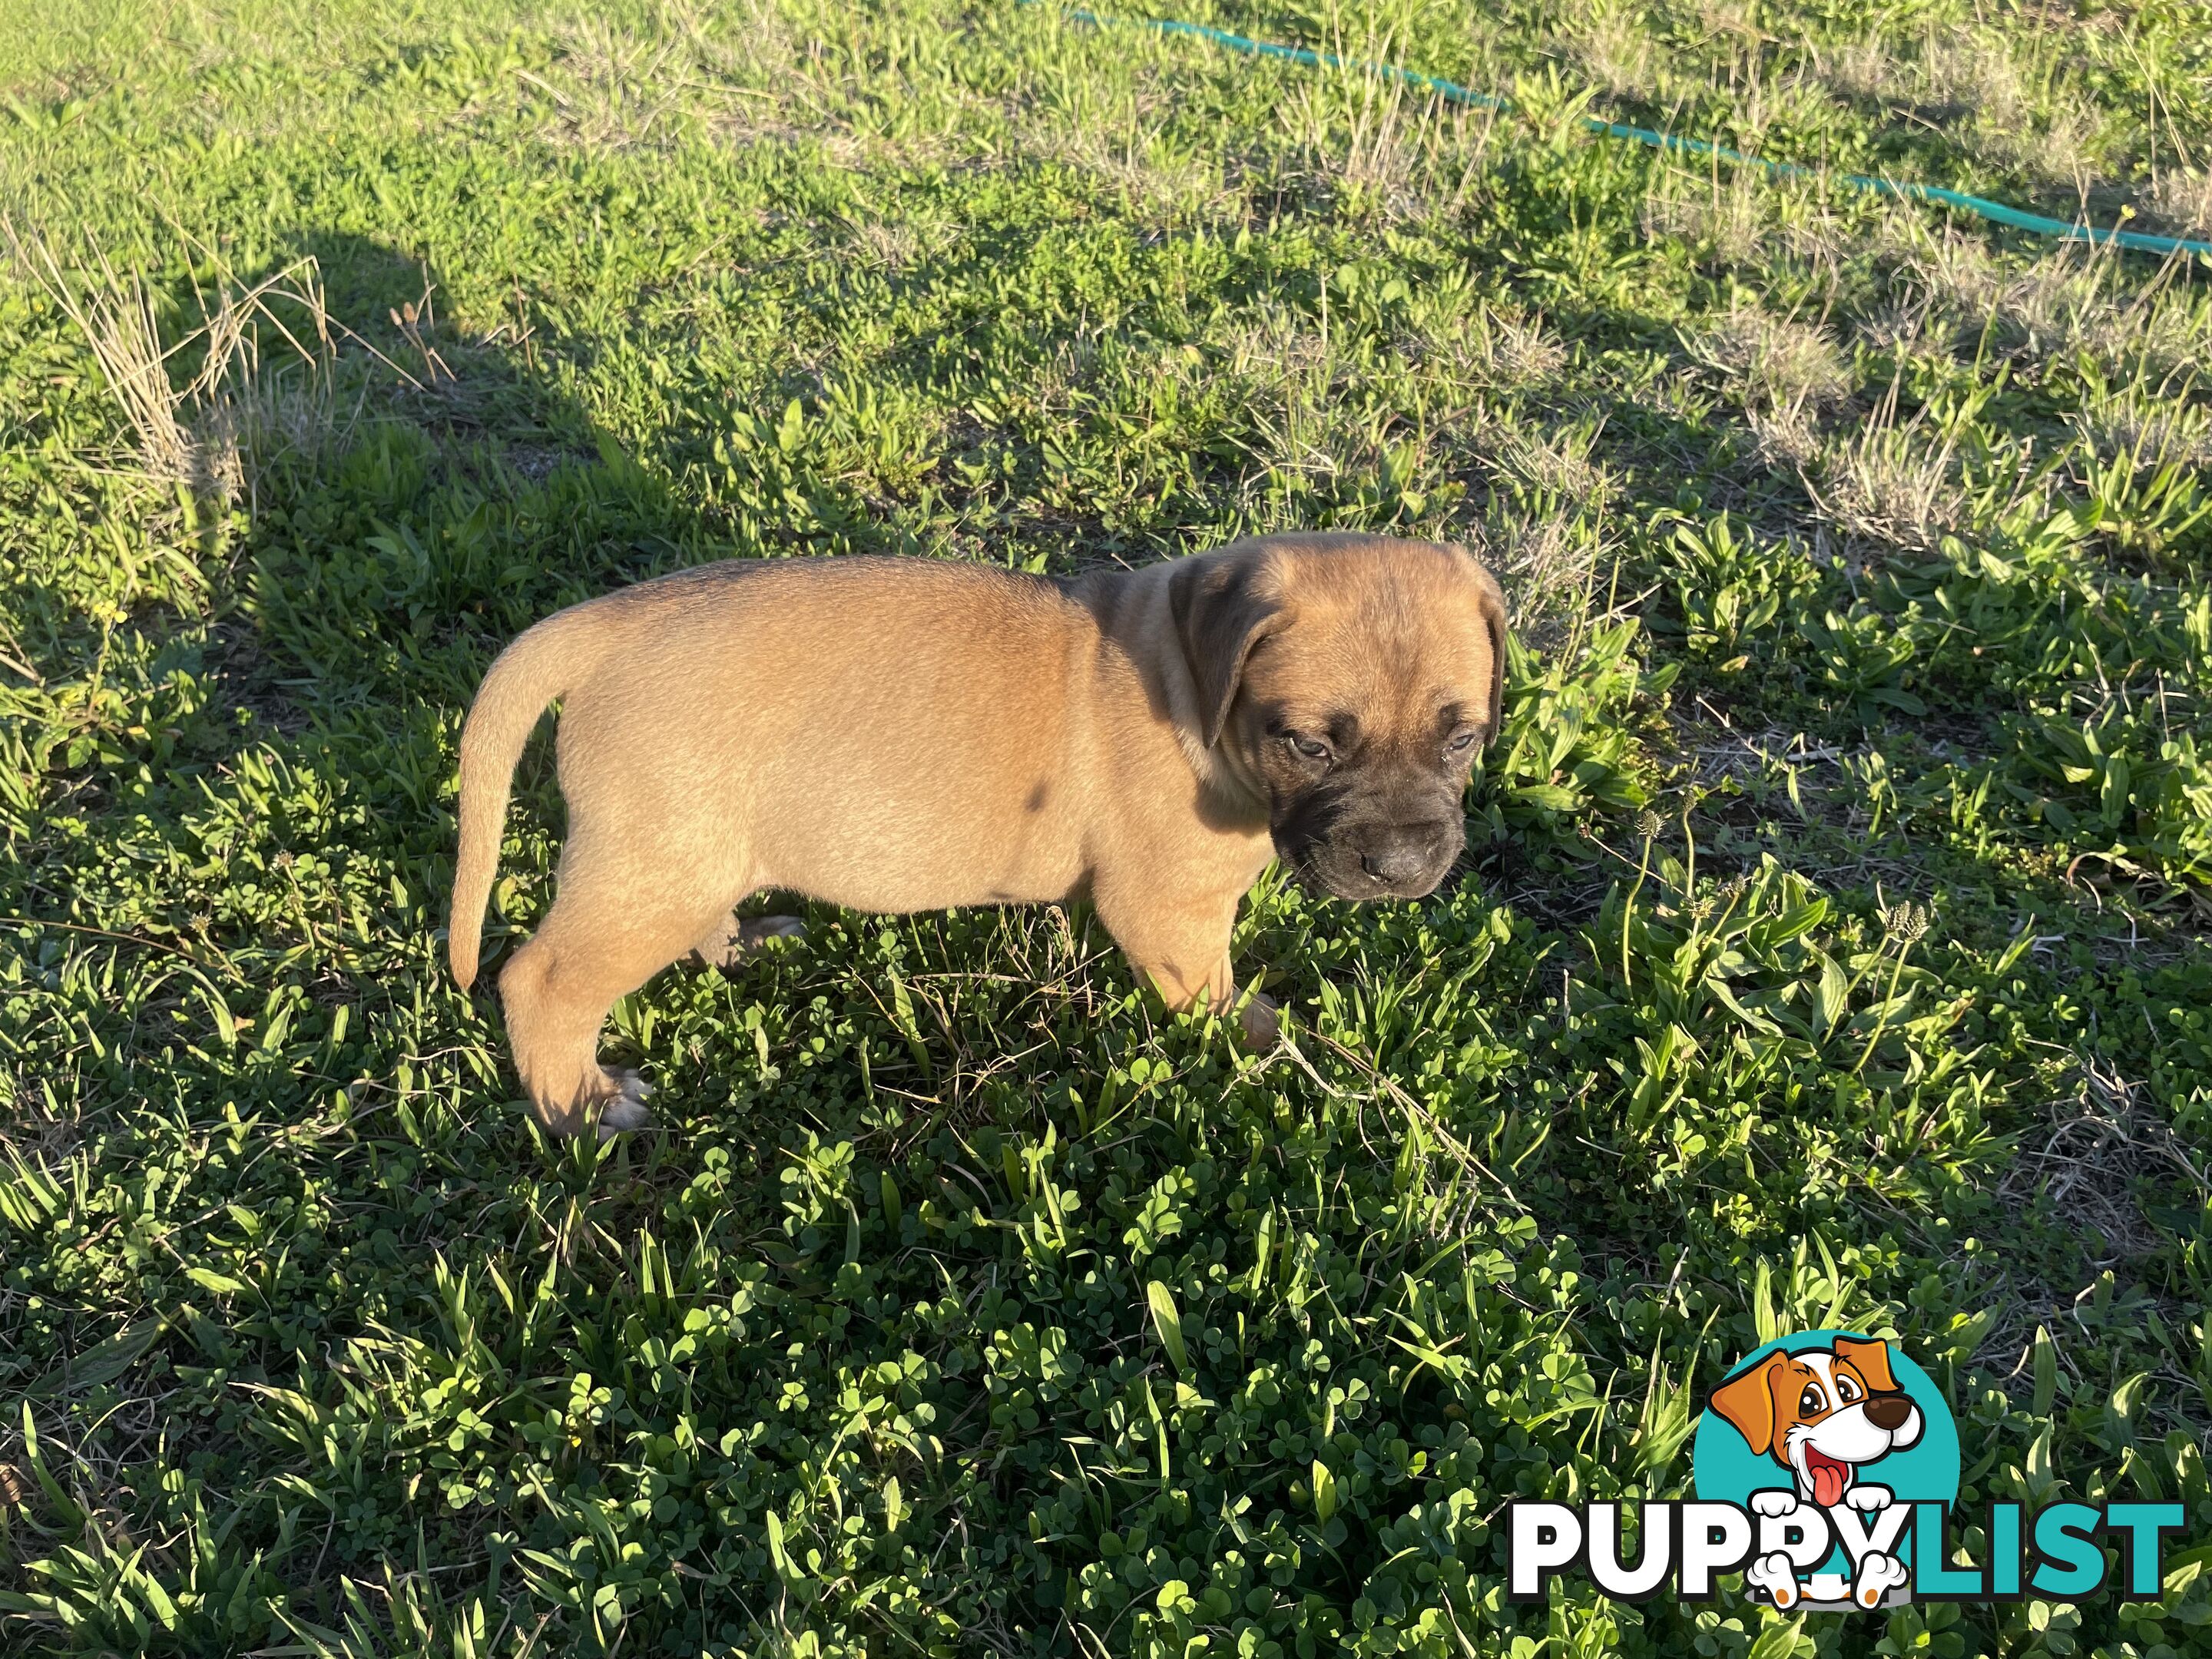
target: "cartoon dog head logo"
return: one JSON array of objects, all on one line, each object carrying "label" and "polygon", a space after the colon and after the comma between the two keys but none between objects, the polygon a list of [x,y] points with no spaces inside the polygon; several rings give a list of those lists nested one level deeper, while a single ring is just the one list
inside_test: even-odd
[{"label": "cartoon dog head logo", "polygon": [[1826,1510],[1846,1503],[1862,1510],[1887,1504],[1889,1492],[1859,1481],[1859,1471],[1917,1443],[1925,1427],[1925,1415],[1895,1381],[1887,1342],[1837,1337],[1831,1347],[1770,1352],[1764,1361],[1725,1382],[1711,1396],[1710,1406],[1739,1431],[1755,1455],[1768,1456],[1793,1474],[1800,1498]]},{"label": "cartoon dog head logo", "polygon": [[1782,1608],[1869,1609],[1911,1600],[1912,1578],[1905,1548],[1915,1504],[1954,1502],[1960,1471],[1956,1425],[1934,1381],[1893,1343],[1857,1332],[1802,1332],[1765,1343],[1729,1374],[1711,1395],[1692,1448],[1693,1473],[1698,1498],[1736,1504],[1750,1517],[1754,1542],[1744,1571],[1747,1586]]}]

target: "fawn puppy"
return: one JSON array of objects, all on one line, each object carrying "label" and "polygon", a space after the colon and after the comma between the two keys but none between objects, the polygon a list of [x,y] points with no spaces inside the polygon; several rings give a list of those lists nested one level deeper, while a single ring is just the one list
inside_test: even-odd
[{"label": "fawn puppy", "polygon": [[[1265,536],[1149,567],[1055,580],[953,562],[877,557],[729,562],[666,576],[572,607],[526,630],[497,659],[479,690],[459,744],[459,844],[448,939],[456,979],[473,983],[513,770],[542,710],[561,698],[556,764],[569,816],[552,910],[499,976],[514,1060],[540,1121],[558,1133],[643,1127],[645,1084],[599,1064],[597,1036],[614,1002],[687,954],[726,964],[789,919],[738,924],[733,908],[766,889],[878,913],[1082,898],[1172,1008],[1231,1005],[1231,929],[1240,899],[1273,858],[1328,893],[1357,901],[1417,897],[1434,890],[1463,848],[1462,793],[1474,758],[1499,725],[1507,617],[1498,583],[1471,554],[1449,546],[1348,533]],[[1255,997],[1242,1011],[1248,1038],[1273,1042],[1273,1006]]]}]

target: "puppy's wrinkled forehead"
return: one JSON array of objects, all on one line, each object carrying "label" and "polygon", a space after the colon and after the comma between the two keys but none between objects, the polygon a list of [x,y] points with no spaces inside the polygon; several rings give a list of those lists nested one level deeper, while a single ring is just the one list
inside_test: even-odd
[{"label": "puppy's wrinkled forehead", "polygon": [[1369,544],[1354,551],[1298,550],[1279,554],[1261,578],[1285,613],[1281,649],[1256,651],[1248,668],[1248,687],[1255,695],[1313,720],[1348,713],[1376,732],[1416,730],[1426,739],[1441,702],[1462,702],[1470,720],[1485,720],[1492,673],[1492,637],[1482,608],[1483,591],[1478,567],[1452,550],[1420,544]]}]

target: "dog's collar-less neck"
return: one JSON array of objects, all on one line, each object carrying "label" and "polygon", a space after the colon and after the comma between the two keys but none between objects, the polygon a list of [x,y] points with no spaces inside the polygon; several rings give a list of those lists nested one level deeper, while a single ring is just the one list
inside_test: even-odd
[{"label": "dog's collar-less neck", "polygon": [[1269,799],[1263,783],[1224,734],[1223,741],[1209,747],[1201,734],[1191,722],[1178,719],[1174,723],[1175,735],[1203,795],[1210,796],[1218,808],[1229,818],[1247,818],[1255,832],[1266,832],[1270,823]]},{"label": "dog's collar-less neck", "polygon": [[1266,786],[1224,733],[1223,740],[1206,751],[1211,761],[1210,777],[1202,773],[1201,779],[1235,798],[1235,805],[1249,809],[1255,819],[1264,824],[1270,817],[1270,799]]},{"label": "dog's collar-less neck", "polygon": [[[1164,696],[1175,737],[1201,789],[1231,815],[1249,817],[1256,830],[1266,830],[1270,817],[1270,799],[1266,786],[1243,756],[1237,754],[1226,726],[1219,741],[1208,744],[1202,702],[1188,662],[1176,648],[1151,653],[1149,672]],[[1176,640],[1164,579],[1133,589],[1143,597],[1135,601],[1152,623],[1152,640]],[[1109,612],[1101,630],[1127,651],[1115,616]],[[1157,566],[1136,574],[1139,580],[1169,567]]]}]

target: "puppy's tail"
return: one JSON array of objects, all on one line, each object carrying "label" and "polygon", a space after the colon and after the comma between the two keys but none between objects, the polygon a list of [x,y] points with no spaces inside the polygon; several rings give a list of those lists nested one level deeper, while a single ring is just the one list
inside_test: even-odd
[{"label": "puppy's tail", "polygon": [[483,921],[495,875],[512,776],[533,727],[547,704],[586,679],[605,653],[605,617],[585,615],[592,607],[580,607],[548,618],[516,638],[495,662],[478,690],[460,736],[459,765],[459,844],[448,926],[448,957],[455,979],[465,991],[472,985],[479,965]]}]

